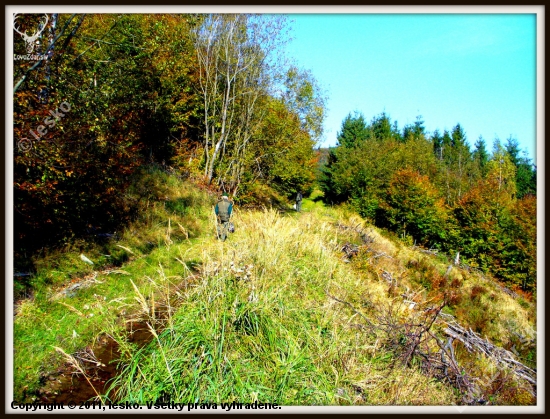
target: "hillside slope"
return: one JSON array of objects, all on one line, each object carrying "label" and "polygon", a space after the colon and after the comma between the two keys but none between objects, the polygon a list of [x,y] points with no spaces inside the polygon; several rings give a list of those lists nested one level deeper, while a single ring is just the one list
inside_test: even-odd
[{"label": "hillside slope", "polygon": [[[90,267],[87,286],[66,294],[67,284],[48,285],[20,305],[15,322],[15,395],[21,399],[32,396],[35,389],[23,389],[34,377],[53,375],[51,365],[59,365],[62,359],[72,360],[72,367],[87,372],[81,348],[108,337],[115,342],[121,359],[115,377],[97,395],[120,401],[150,402],[168,394],[173,401],[242,402],[267,402],[282,405],[443,405],[464,404],[529,405],[536,403],[536,351],[534,306],[520,297],[514,298],[491,280],[453,264],[447,259],[388,238],[356,215],[341,208],[326,208],[314,200],[305,200],[303,213],[270,210],[234,211],[235,233],[224,243],[216,239],[211,209],[212,199],[170,177],[161,197],[149,210],[148,234],[134,226],[114,245],[128,256],[119,269]],[[149,332],[149,338],[137,345],[125,324],[139,324]],[[42,317],[44,326],[39,333],[30,319]],[[157,248],[142,247],[157,233]]]}]

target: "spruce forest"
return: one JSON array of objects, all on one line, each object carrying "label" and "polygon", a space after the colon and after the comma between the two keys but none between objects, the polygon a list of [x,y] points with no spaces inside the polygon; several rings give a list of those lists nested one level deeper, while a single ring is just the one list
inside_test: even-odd
[{"label": "spruce forest", "polygon": [[[23,32],[43,25],[32,51],[44,60],[13,60],[13,136],[14,397],[17,402],[82,400],[152,402],[169,393],[174,402],[255,402],[301,405],[536,405],[537,201],[536,167],[513,136],[488,148],[485,138],[468,139],[461,125],[428,134],[420,115],[414,124],[401,127],[384,112],[367,116],[352,110],[342,122],[334,148],[320,148],[328,97],[312,72],[298,66],[283,52],[292,26],[285,15],[209,14],[51,14],[14,16],[15,25]],[[234,202],[236,231],[224,242],[216,241],[213,207],[223,191]],[[14,36],[14,53],[29,49],[26,38]],[[305,196],[302,213],[291,210],[298,191]],[[100,347],[116,348],[108,361],[100,357]],[[138,344],[132,340],[139,328],[149,337]]]}]

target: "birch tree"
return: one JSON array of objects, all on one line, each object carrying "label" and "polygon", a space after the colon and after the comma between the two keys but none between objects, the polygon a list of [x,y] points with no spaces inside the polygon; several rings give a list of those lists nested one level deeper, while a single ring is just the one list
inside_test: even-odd
[{"label": "birch tree", "polygon": [[225,174],[230,177],[233,190],[238,186],[238,179],[241,168],[241,161],[252,135],[255,119],[262,116],[257,111],[259,99],[268,94],[276,78],[277,68],[276,55],[285,41],[286,19],[281,16],[234,14],[230,15],[206,15],[201,25],[194,31],[194,39],[198,60],[200,93],[203,99],[204,115],[203,119],[204,129],[203,141],[204,151],[204,177],[210,184],[214,176],[216,167],[223,156],[231,157]]}]

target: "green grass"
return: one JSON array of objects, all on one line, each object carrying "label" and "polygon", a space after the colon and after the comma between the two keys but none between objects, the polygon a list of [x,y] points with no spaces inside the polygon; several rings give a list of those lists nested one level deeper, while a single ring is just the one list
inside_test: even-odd
[{"label": "green grass", "polygon": [[[485,280],[454,268],[446,282],[440,281],[449,263],[444,259],[426,256],[398,241],[388,239],[381,231],[369,225],[349,209],[323,206],[318,190],[303,201],[303,212],[245,211],[236,206],[233,221],[237,230],[223,243],[216,240],[211,197],[174,177],[152,173],[132,192],[147,202],[140,217],[105,248],[87,247],[85,254],[97,263],[104,253],[121,262],[119,267],[100,262],[92,267],[81,262],[78,251],[55,254],[41,261],[33,299],[22,301],[14,325],[14,399],[22,400],[39,387],[38,377],[61,365],[62,359],[53,347],[59,347],[69,354],[94,343],[103,332],[115,337],[121,350],[120,372],[107,396],[118,401],[151,402],[168,393],[177,402],[269,402],[284,405],[450,405],[461,400],[453,387],[423,374],[416,359],[410,366],[399,365],[393,336],[364,330],[364,316],[372,322],[380,321],[380,316],[390,312],[397,323],[417,321],[422,312],[405,311],[401,295],[392,293],[380,273],[390,273],[421,305],[439,301],[447,287],[458,295],[453,305],[444,309],[465,325],[478,325],[483,334],[504,345],[513,342],[513,331],[534,330],[533,316],[524,303],[513,301]],[[130,318],[149,323],[154,338],[143,347],[129,341],[124,324]],[[483,377],[493,369],[488,361],[478,359],[456,348],[468,370]],[[525,393],[490,393],[496,403],[532,403]],[[61,286],[86,277],[95,277],[71,296],[58,295]],[[343,243],[355,243],[364,249],[350,261],[341,252]],[[524,356],[536,360],[534,349],[526,344]],[[363,246],[360,233],[369,235],[374,241]],[[502,382],[510,388],[514,380],[507,375]],[[155,314],[162,306],[167,313],[164,319]],[[328,294],[348,303],[335,302]],[[443,334],[436,326],[433,333]]]},{"label": "green grass", "polygon": [[[136,353],[121,374],[123,392],[119,396],[123,400],[142,402],[157,399],[164,392],[170,393],[174,399],[183,402],[209,401],[214,402],[233,401],[248,402],[267,400],[281,404],[316,404],[322,401],[326,403],[332,377],[319,370],[312,357],[315,353],[313,349],[320,339],[318,334],[303,335],[306,329],[320,330],[316,322],[308,321],[304,312],[291,312],[289,316],[282,317],[283,310],[279,307],[261,307],[249,301],[242,287],[218,277],[209,282],[208,289],[196,294],[182,305],[171,321],[171,326],[160,333],[158,338]],[[204,293],[208,293],[210,298],[204,298]]]},{"label": "green grass", "polygon": [[[165,325],[155,332],[159,337],[140,350],[128,349],[122,372],[112,386],[120,391],[109,396],[125,401],[142,402],[156,399],[166,392],[179,402],[267,401],[284,405],[381,404],[400,401],[398,388],[377,388],[369,398],[358,394],[356,388],[364,379],[365,370],[383,372],[387,367],[389,358],[376,357],[376,337],[361,335],[347,325],[349,313],[328,301],[326,291],[351,295],[358,291],[358,278],[354,278],[349,266],[342,263],[338,251],[338,233],[331,224],[337,213],[324,209],[330,216],[308,213],[280,217],[275,211],[237,213],[235,217],[237,232],[225,243],[202,241],[202,250],[204,255],[199,284],[183,296],[179,308]],[[425,388],[433,385],[416,370],[404,380],[414,380],[416,386],[427,394],[437,394],[430,402],[438,405],[451,400],[451,391],[444,391],[438,384],[438,393],[428,392]],[[426,400],[418,394],[408,402]],[[381,380],[383,385],[391,387],[391,383]]]},{"label": "green grass", "polygon": [[[158,276],[159,266],[166,266],[164,273],[173,282],[181,281],[187,273],[182,264],[176,261],[176,257],[185,262],[189,255],[188,249],[210,225],[211,197],[195,188],[161,172],[153,171],[142,176],[140,187],[147,190],[147,208],[133,224],[124,229],[119,240],[100,245],[82,242],[75,243],[71,248],[53,252],[36,261],[37,273],[31,279],[26,288],[32,287],[32,298],[19,301],[14,325],[14,396],[16,400],[23,400],[26,394],[32,394],[39,386],[40,377],[49,373],[53,365],[60,366],[62,358],[52,347],[60,347],[69,354],[95,342],[98,337],[105,332],[116,333],[124,330],[124,316],[136,310],[131,278],[148,293],[151,289],[148,278]],[[76,289],[67,295],[59,293],[65,288],[83,282],[88,286]],[[84,263],[80,258],[81,253],[93,261],[93,266]],[[190,268],[197,265],[197,260],[189,261]],[[14,291],[17,296],[17,286]]]}]

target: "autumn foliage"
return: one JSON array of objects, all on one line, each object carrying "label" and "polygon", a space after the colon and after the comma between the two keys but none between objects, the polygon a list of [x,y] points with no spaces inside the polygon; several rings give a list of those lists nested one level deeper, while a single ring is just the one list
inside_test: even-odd
[{"label": "autumn foliage", "polygon": [[[137,169],[153,164],[212,190],[229,192],[237,204],[272,203],[291,199],[299,189],[307,193],[318,180],[327,204],[346,203],[369,221],[393,231],[407,243],[433,247],[452,254],[459,252],[469,265],[492,273],[510,285],[528,291],[536,290],[536,167],[525,157],[520,157],[516,139],[510,138],[504,147],[497,140],[492,154],[486,152],[484,139],[478,139],[472,152],[460,123],[450,131],[427,133],[420,118],[400,130],[385,112],[368,122],[361,114],[349,115],[343,122],[336,147],[329,149],[321,169],[314,148],[322,133],[322,124],[326,111],[324,93],[310,72],[286,64],[279,53],[286,40],[287,22],[284,16],[258,15],[51,14],[33,50],[48,59],[38,61],[14,60],[13,120],[15,265],[31,268],[33,254],[44,248],[72,242],[77,237],[96,239],[113,233],[134,216],[138,206],[126,192],[132,183],[140,182]],[[22,31],[34,29],[44,15],[19,15],[18,23]],[[16,33],[13,52],[22,53],[29,47]]]},{"label": "autumn foliage", "polygon": [[401,235],[409,235],[420,244],[429,245],[437,245],[445,240],[445,227],[447,219],[447,212],[442,198],[426,176],[422,176],[418,172],[408,169],[399,169],[392,177],[386,199],[381,206],[384,212],[384,216],[389,226]]},{"label": "autumn foliage", "polygon": [[[230,191],[236,201],[249,194],[258,182],[275,189],[283,196],[291,196],[297,189],[311,186],[316,166],[306,111],[302,115],[273,91],[273,83],[283,77],[285,69],[267,61],[266,44],[284,36],[284,20],[270,20],[270,16],[177,14],[164,15],[142,14],[52,14],[36,44],[35,53],[47,55],[49,59],[38,61],[14,60],[14,103],[13,114],[15,265],[31,269],[32,255],[44,248],[70,243],[77,237],[94,239],[114,233],[136,214],[137,205],[126,192],[130,184],[138,182],[138,168],[152,164],[174,171],[211,189]],[[227,42],[210,56],[221,66],[222,52],[231,50],[233,55],[226,57],[225,68],[232,72],[233,58],[255,66],[238,68],[239,77],[230,83],[217,72],[211,73],[221,91],[231,95],[226,103],[217,92],[205,96],[198,32],[207,38],[215,35],[206,22],[223,22],[229,25],[218,34]],[[18,22],[22,30],[34,28],[43,15],[21,15]],[[213,160],[210,133],[214,130],[225,135]],[[223,129],[211,112],[222,108],[227,105]],[[312,98],[317,94],[310,79],[298,79],[296,85],[310,87],[309,93]],[[14,51],[24,53],[25,42],[15,33]],[[294,85],[288,84],[283,93],[289,98]],[[268,27],[271,38],[261,38],[253,34],[266,35]],[[61,116],[60,106],[71,108]],[[228,34],[226,28],[239,32]]]},{"label": "autumn foliage", "polygon": [[450,132],[445,131],[442,136],[437,130],[430,138],[425,132],[421,120],[399,131],[384,112],[367,124],[362,115],[349,116],[344,120],[339,136],[339,145],[328,150],[328,159],[322,170],[321,183],[327,203],[348,203],[362,215],[380,226],[394,231],[408,244],[415,244],[442,250],[453,255],[459,252],[463,261],[472,267],[491,273],[511,287],[530,292],[536,290],[536,197],[533,193],[536,189],[536,169],[527,158],[518,158],[517,140],[509,139],[504,148],[497,140],[491,155],[485,150],[485,142],[481,139],[477,141],[473,153],[469,148],[464,131],[459,124]]}]

